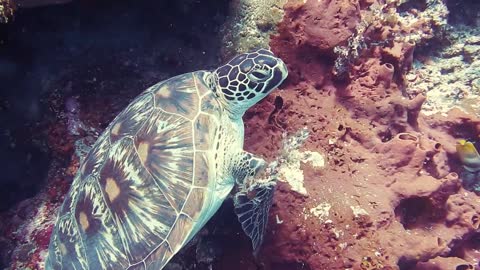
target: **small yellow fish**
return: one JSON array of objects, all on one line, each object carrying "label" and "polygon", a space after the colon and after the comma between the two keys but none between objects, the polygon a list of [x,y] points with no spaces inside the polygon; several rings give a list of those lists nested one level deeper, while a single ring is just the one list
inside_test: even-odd
[{"label": "small yellow fish", "polygon": [[480,194],[480,156],[478,152],[473,143],[465,140],[459,140],[456,145],[457,152],[460,159],[463,164],[464,170],[459,174],[462,180],[462,184],[464,188],[468,190],[473,191],[478,194]]},{"label": "small yellow fish", "polygon": [[473,143],[465,140],[459,140],[456,145],[456,149],[459,157],[462,162],[464,165],[465,169],[469,170],[470,171],[476,171],[480,170],[480,155],[475,147]]}]

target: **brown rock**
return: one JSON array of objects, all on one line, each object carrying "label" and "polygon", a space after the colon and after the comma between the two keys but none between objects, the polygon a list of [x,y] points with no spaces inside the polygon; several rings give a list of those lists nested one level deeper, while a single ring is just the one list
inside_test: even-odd
[{"label": "brown rock", "polygon": [[437,258],[429,260],[426,262],[421,262],[413,269],[416,270],[449,270],[453,269],[457,270],[472,270],[476,269],[473,265],[464,260],[460,258],[454,257],[442,258],[444,257],[437,257]]},{"label": "brown rock", "polygon": [[308,0],[302,8],[305,12],[305,17],[302,37],[299,41],[320,49],[321,50],[332,50],[334,47],[346,42],[346,41],[353,33],[353,31],[360,20],[359,15],[359,4],[357,0],[353,0],[341,1],[342,0],[324,1]]},{"label": "brown rock", "polygon": [[[338,1],[308,1],[304,4],[291,1],[278,36],[272,38],[271,47],[288,65],[291,76],[280,92],[274,94],[283,100],[282,110],[276,110],[274,104],[275,97],[270,97],[250,111],[246,119],[246,150],[271,158],[275,158],[275,151],[281,151],[279,142],[284,132],[291,134],[306,126],[311,134],[302,149],[321,152],[328,162],[324,169],[314,169],[307,165],[302,166],[307,197],[296,193],[286,184],[280,183],[270,217],[269,233],[261,261],[270,269],[412,269],[429,265],[442,257],[456,256],[463,258],[458,263],[474,264],[477,247],[471,244],[480,222],[479,197],[463,189],[458,174],[460,166],[455,156],[455,142],[457,138],[471,138],[480,132],[480,122],[474,116],[453,110],[447,115],[424,116],[420,112],[426,97],[420,94],[409,98],[402,93],[403,71],[409,68],[413,59],[414,44],[400,41],[367,51],[351,66],[348,81],[336,81],[329,75],[333,65],[330,50],[345,41],[352,32],[349,21],[358,19],[358,9],[365,10],[372,1],[347,2],[347,7],[331,12]],[[414,30],[404,29],[394,20],[387,26],[374,22],[370,30],[364,32],[367,37],[389,36],[393,33]],[[344,13],[353,17],[343,26],[339,26],[338,35],[332,35],[335,23],[343,20]],[[280,125],[268,122],[269,111],[275,110],[275,119]],[[329,209],[320,215],[312,209]],[[315,19],[325,23],[314,24]],[[282,222],[277,224],[277,216]],[[421,24],[415,27],[428,27]]]}]

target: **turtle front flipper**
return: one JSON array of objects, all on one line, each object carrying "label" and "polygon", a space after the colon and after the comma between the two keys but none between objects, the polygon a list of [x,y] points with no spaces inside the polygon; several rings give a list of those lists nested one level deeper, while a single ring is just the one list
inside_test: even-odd
[{"label": "turtle front flipper", "polygon": [[244,231],[247,235],[251,239],[254,253],[256,256],[258,254],[259,248],[262,244],[268,221],[268,213],[272,204],[276,181],[271,181],[264,183],[259,182],[254,184],[247,189],[239,192],[235,195],[234,200],[235,212]]},{"label": "turtle front flipper", "polygon": [[232,175],[235,180],[237,185],[242,186],[248,185],[248,180],[259,175],[262,171],[263,172],[266,166],[266,162],[261,158],[256,157],[252,154],[247,152],[240,153],[241,159],[240,157],[234,166],[232,171]]},{"label": "turtle front flipper", "polygon": [[272,204],[276,181],[271,167],[267,168],[266,163],[263,159],[256,157],[249,153],[245,153],[242,158],[238,167],[234,172],[238,186],[238,190],[234,198],[234,202],[235,212],[242,227],[247,236],[251,239],[254,254],[257,255],[263,240],[268,221],[268,213]]}]

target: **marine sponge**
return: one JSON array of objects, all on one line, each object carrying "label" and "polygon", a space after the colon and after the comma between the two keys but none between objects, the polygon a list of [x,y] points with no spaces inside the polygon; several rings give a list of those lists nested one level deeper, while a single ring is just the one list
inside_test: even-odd
[{"label": "marine sponge", "polygon": [[[392,51],[405,52],[400,55],[391,55],[395,58],[412,58],[413,54],[413,48],[415,45],[422,44],[443,32],[446,28],[448,11],[444,1],[438,0],[426,0],[425,8],[422,10],[417,10],[413,8],[407,8],[403,5],[409,0],[391,0],[384,3],[373,1],[371,5],[360,12],[360,21],[356,25],[352,35],[348,39],[346,44],[340,45],[334,48],[334,52],[336,56],[333,73],[337,77],[342,77],[348,73],[350,66],[356,62],[363,54],[372,49],[377,48],[383,48],[387,54],[391,54]],[[398,65],[405,69],[409,69],[409,64],[412,59],[402,59],[408,64]]]},{"label": "marine sponge", "polygon": [[480,156],[478,152],[473,143],[465,140],[461,140],[457,143],[456,147],[458,155],[463,165],[464,170],[461,174],[462,182],[465,189],[477,192],[480,192]]}]

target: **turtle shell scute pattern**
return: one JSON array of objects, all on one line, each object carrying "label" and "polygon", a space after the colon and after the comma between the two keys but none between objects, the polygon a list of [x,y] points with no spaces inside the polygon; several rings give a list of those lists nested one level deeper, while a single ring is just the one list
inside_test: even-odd
[{"label": "turtle shell scute pattern", "polygon": [[212,162],[208,150],[214,149],[221,111],[219,103],[203,81],[204,72],[194,72],[174,77],[149,88],[116,117],[96,142],[79,169],[60,211],[50,245],[50,254],[47,264],[54,269],[89,269],[88,265],[102,269],[157,269],[164,266],[191,236],[191,231],[208,203],[212,185],[212,176],[209,172]]},{"label": "turtle shell scute pattern", "polygon": [[151,115],[154,108],[154,96],[150,93],[144,93],[135,99],[124,111],[119,114],[109,128],[110,132],[110,142],[113,143],[117,140],[127,136],[133,137],[138,131],[145,123],[145,122]]},{"label": "turtle shell scute pattern", "polygon": [[170,204],[162,189],[159,186],[154,178],[142,164],[138,155],[135,150],[135,146],[133,140],[127,137],[113,145],[108,157],[100,173],[99,182],[102,191],[107,205],[116,221],[119,235],[122,240],[128,257],[130,262],[136,262],[140,261],[160,243],[166,238],[168,233],[176,218],[176,212]]},{"label": "turtle shell scute pattern", "polygon": [[155,103],[156,107],[160,108],[166,112],[176,115],[180,115],[190,120],[192,120],[197,114],[199,110],[199,102],[200,98],[196,86],[196,76],[192,73],[188,73],[171,78],[157,88],[152,91],[155,97]]},{"label": "turtle shell scute pattern", "polygon": [[84,245],[82,244],[82,240],[79,236],[76,222],[73,219],[71,215],[65,215],[58,218],[50,243],[49,256],[47,260],[46,265],[53,269],[87,269],[87,262],[83,259],[86,258]]},{"label": "turtle shell scute pattern", "polygon": [[101,191],[95,178],[91,177],[86,182],[83,188],[79,193],[74,213],[74,217],[77,222],[78,232],[85,246],[86,259],[90,265],[97,265],[104,269],[127,268],[129,263],[125,254],[122,243],[118,237],[111,237],[118,234],[118,230],[110,210],[101,195]]}]

